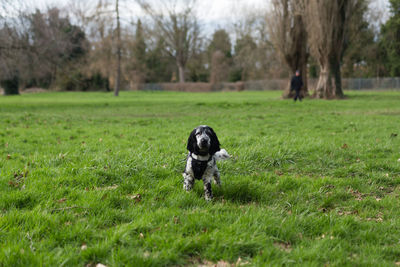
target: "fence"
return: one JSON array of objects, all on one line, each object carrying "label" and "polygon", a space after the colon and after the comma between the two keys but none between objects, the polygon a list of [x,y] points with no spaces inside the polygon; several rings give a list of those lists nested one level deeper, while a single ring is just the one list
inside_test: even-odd
[{"label": "fence", "polygon": [[[196,92],[230,91],[244,91],[242,90],[256,91],[285,90],[289,84],[289,80],[285,79],[273,79],[269,80],[253,81],[230,83],[219,83],[215,84],[207,83],[155,83],[135,84],[131,84],[129,90],[151,91],[173,91]],[[394,78],[352,78],[342,79],[342,85],[344,90],[400,90],[400,77]],[[314,88],[318,81],[317,79],[309,79],[308,84],[310,91]],[[0,89],[0,95],[2,90]]]},{"label": "fence", "polygon": [[[175,91],[198,92],[227,91],[241,91],[245,90],[254,91],[283,90],[288,87],[289,79],[269,79],[271,80],[248,81],[244,82],[228,83],[227,82],[214,84],[208,83],[159,83],[137,84],[131,84],[129,89],[132,90],[155,91]],[[342,79],[342,85],[344,90],[400,90],[400,77],[396,77],[394,78],[348,78]],[[309,79],[308,82],[309,89],[312,90],[316,85],[318,79]],[[0,87],[0,94],[2,93],[2,89]],[[25,93],[30,90],[24,90]]]},{"label": "fence", "polygon": [[367,90],[392,89],[400,89],[400,77],[396,77],[394,78],[359,78],[343,79],[343,88],[349,90]]},{"label": "fence", "polygon": [[[249,81],[243,82],[210,84],[212,83],[160,83],[138,84],[131,86],[131,90],[163,91],[176,91],[199,92],[226,91],[236,91],[249,90],[256,91],[279,90],[284,90],[288,85],[289,80],[283,79],[270,79],[272,80]],[[389,90],[400,89],[400,77],[394,78],[348,78],[342,79],[342,85],[344,90]],[[309,79],[308,84],[310,89],[314,88],[317,82],[317,79]]]}]

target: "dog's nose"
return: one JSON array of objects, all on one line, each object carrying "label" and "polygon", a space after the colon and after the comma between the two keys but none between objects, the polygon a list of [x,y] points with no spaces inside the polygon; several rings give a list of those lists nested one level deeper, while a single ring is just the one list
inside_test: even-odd
[{"label": "dog's nose", "polygon": [[202,145],[206,145],[207,144],[207,140],[205,139],[201,139],[200,141]]}]

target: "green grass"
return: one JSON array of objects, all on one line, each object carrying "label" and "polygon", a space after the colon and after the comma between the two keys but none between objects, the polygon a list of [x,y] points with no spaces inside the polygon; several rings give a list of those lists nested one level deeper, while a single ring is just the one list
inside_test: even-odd
[{"label": "green grass", "polygon": [[[326,101],[306,100],[301,103],[280,100],[280,92],[198,93],[123,92],[118,99],[104,93],[49,93],[0,98],[0,266],[83,266],[101,263],[110,266],[194,266],[202,263],[210,265],[220,261],[232,263],[243,262],[251,266],[277,265],[338,266],[391,266],[400,261],[400,108],[400,92],[348,92],[348,99],[340,101]],[[222,188],[214,188],[214,201],[205,202],[201,183],[197,181],[194,190],[189,193],[183,191],[181,173],[185,166],[186,140],[191,130],[199,124],[208,124],[214,128],[224,148],[233,155],[233,159],[218,163],[221,172]]]}]

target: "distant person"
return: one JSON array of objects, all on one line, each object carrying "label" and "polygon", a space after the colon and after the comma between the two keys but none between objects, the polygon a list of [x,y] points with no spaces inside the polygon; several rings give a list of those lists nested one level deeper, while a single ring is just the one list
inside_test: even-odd
[{"label": "distant person", "polygon": [[298,69],[295,74],[291,80],[290,90],[293,91],[294,89],[295,93],[294,101],[297,101],[298,98],[301,102],[302,101],[302,97],[300,93],[301,91],[302,86],[303,88],[303,83],[302,79],[300,75],[300,71]]}]

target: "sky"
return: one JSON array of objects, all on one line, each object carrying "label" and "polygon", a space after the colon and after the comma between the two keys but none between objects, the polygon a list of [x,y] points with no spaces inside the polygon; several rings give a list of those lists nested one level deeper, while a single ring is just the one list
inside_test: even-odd
[{"label": "sky", "polygon": [[[270,4],[271,0],[198,0],[198,14],[203,27],[208,31],[218,28],[222,28],[235,22],[239,18],[241,14],[246,13],[247,11],[267,9]],[[65,6],[72,1],[74,1],[86,4],[92,2],[96,4],[97,0],[23,0],[24,3],[30,3],[27,5],[37,7],[41,9],[55,6],[61,8]],[[133,0],[120,0],[120,1],[124,7],[122,11],[122,16],[125,16],[125,20],[134,19],[144,15],[140,8],[135,5]],[[386,20],[389,15],[388,10],[388,0],[371,0],[371,5],[374,10],[378,10],[385,14],[383,20]],[[107,0],[113,2],[116,0]]]}]

